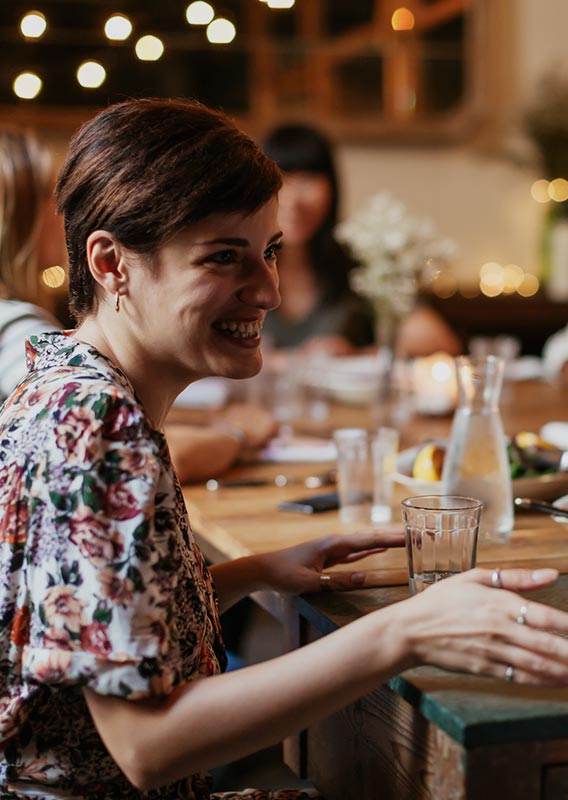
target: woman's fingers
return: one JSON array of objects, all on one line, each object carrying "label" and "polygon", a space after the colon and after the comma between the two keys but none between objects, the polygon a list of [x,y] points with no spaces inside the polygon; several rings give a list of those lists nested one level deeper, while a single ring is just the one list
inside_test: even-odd
[{"label": "woman's fingers", "polygon": [[366,586],[378,585],[371,582],[367,583],[368,573],[361,571],[356,572],[324,572],[319,575],[319,589],[324,592],[347,591]]},{"label": "woman's fingers", "polygon": [[325,555],[325,561],[327,565],[355,560],[391,547],[403,547],[405,543],[404,534],[400,526],[370,531],[363,531],[352,534],[326,537],[320,541]]},{"label": "woman's fingers", "polygon": [[559,573],[557,569],[543,568],[534,570],[522,569],[496,569],[492,570],[477,568],[462,574],[465,580],[471,580],[495,588],[502,588],[514,591],[526,591],[548,585],[558,578]]}]

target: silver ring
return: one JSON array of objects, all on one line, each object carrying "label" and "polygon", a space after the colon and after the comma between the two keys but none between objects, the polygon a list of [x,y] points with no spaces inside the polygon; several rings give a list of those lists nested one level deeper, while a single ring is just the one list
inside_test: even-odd
[{"label": "silver ring", "polygon": [[319,578],[320,582],[320,587],[321,591],[328,592],[326,591],[331,591],[331,575],[322,573]]},{"label": "silver ring", "polygon": [[515,672],[514,668],[512,665],[508,665],[505,670],[504,679],[506,683],[510,683],[514,682]]},{"label": "silver ring", "polygon": [[501,569],[496,569],[492,572],[491,579],[492,587],[501,589],[503,586],[501,573]]},{"label": "silver ring", "polygon": [[523,604],[520,609],[519,614],[516,620],[518,624],[525,625],[527,622],[528,606]]}]

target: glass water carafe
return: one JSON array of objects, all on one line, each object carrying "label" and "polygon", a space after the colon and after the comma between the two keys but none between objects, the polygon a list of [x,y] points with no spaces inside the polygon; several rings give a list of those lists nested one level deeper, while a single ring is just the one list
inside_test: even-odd
[{"label": "glass water carafe", "polygon": [[506,443],[498,405],[504,370],[504,360],[498,357],[472,358],[463,356],[456,359],[459,396],[459,403],[454,417],[442,474],[442,485],[444,494],[457,494],[477,498],[484,503],[479,531],[482,537],[506,542],[513,527],[512,487]]}]

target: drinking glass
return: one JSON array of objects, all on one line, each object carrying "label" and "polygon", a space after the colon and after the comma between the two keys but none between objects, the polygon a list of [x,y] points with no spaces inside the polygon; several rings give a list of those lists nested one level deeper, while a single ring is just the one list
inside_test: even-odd
[{"label": "drinking glass", "polygon": [[474,567],[476,561],[478,534],[482,502],[478,499],[454,495],[430,495],[408,498],[401,502],[405,527],[409,577],[410,594],[416,594],[436,582]]},{"label": "drinking glass", "polygon": [[388,427],[380,427],[371,445],[373,473],[373,499],[371,511],[371,522],[380,524],[389,522],[392,517],[393,476],[396,471],[396,467],[399,439],[399,434],[396,429]]}]

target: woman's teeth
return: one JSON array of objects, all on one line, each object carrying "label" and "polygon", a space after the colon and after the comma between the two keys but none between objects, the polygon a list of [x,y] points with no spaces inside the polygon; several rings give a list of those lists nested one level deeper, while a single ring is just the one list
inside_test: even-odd
[{"label": "woman's teeth", "polygon": [[219,323],[214,323],[214,327],[220,331],[235,338],[250,338],[258,336],[262,328],[262,324],[259,322],[245,322],[223,321]]}]

